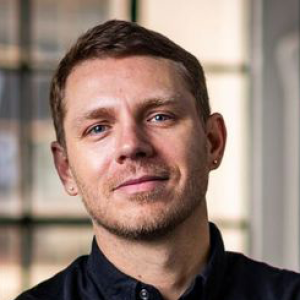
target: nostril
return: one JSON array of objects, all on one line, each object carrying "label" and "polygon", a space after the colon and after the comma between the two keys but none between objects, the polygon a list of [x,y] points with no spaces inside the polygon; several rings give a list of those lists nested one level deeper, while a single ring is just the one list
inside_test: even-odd
[{"label": "nostril", "polygon": [[145,152],[141,151],[140,151],[136,153],[135,156],[137,158],[143,158],[147,156],[147,154]]}]

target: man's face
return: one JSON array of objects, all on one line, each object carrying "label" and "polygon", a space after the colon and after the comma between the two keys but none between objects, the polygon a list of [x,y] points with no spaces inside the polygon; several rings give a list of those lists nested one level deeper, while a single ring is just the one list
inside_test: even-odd
[{"label": "man's face", "polygon": [[71,179],[64,182],[67,189],[66,185],[73,184],[83,200],[88,211],[96,224],[119,236],[134,239],[148,239],[168,233],[193,214],[205,198],[209,170],[207,137],[197,112],[195,100],[188,88],[175,63],[169,60],[142,56],[134,56],[125,58],[110,58],[89,60],[76,67],[68,77],[65,96],[66,106],[66,114],[64,122],[67,150],[67,159]]}]

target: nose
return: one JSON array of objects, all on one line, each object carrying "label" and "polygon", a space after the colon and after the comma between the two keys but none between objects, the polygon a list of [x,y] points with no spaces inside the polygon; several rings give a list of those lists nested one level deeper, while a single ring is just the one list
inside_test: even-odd
[{"label": "nose", "polygon": [[144,131],[136,124],[128,126],[121,128],[117,138],[115,155],[115,159],[117,163],[121,164],[128,160],[136,160],[151,157],[154,153],[154,149],[150,139]]}]

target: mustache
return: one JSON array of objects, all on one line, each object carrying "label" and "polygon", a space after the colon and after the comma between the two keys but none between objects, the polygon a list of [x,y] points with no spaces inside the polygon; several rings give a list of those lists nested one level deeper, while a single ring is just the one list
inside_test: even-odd
[{"label": "mustache", "polygon": [[112,174],[110,174],[105,183],[107,191],[112,191],[116,189],[125,182],[130,179],[135,178],[142,176],[148,176],[167,179],[169,178],[174,168],[169,166],[164,163],[160,161],[161,162],[140,162],[130,163],[125,167]]}]

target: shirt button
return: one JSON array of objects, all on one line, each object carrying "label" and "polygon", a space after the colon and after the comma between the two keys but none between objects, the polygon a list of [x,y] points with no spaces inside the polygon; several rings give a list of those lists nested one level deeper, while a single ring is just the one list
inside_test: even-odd
[{"label": "shirt button", "polygon": [[144,288],[142,289],[141,289],[139,293],[140,299],[144,300],[148,300],[149,298],[149,292]]}]

